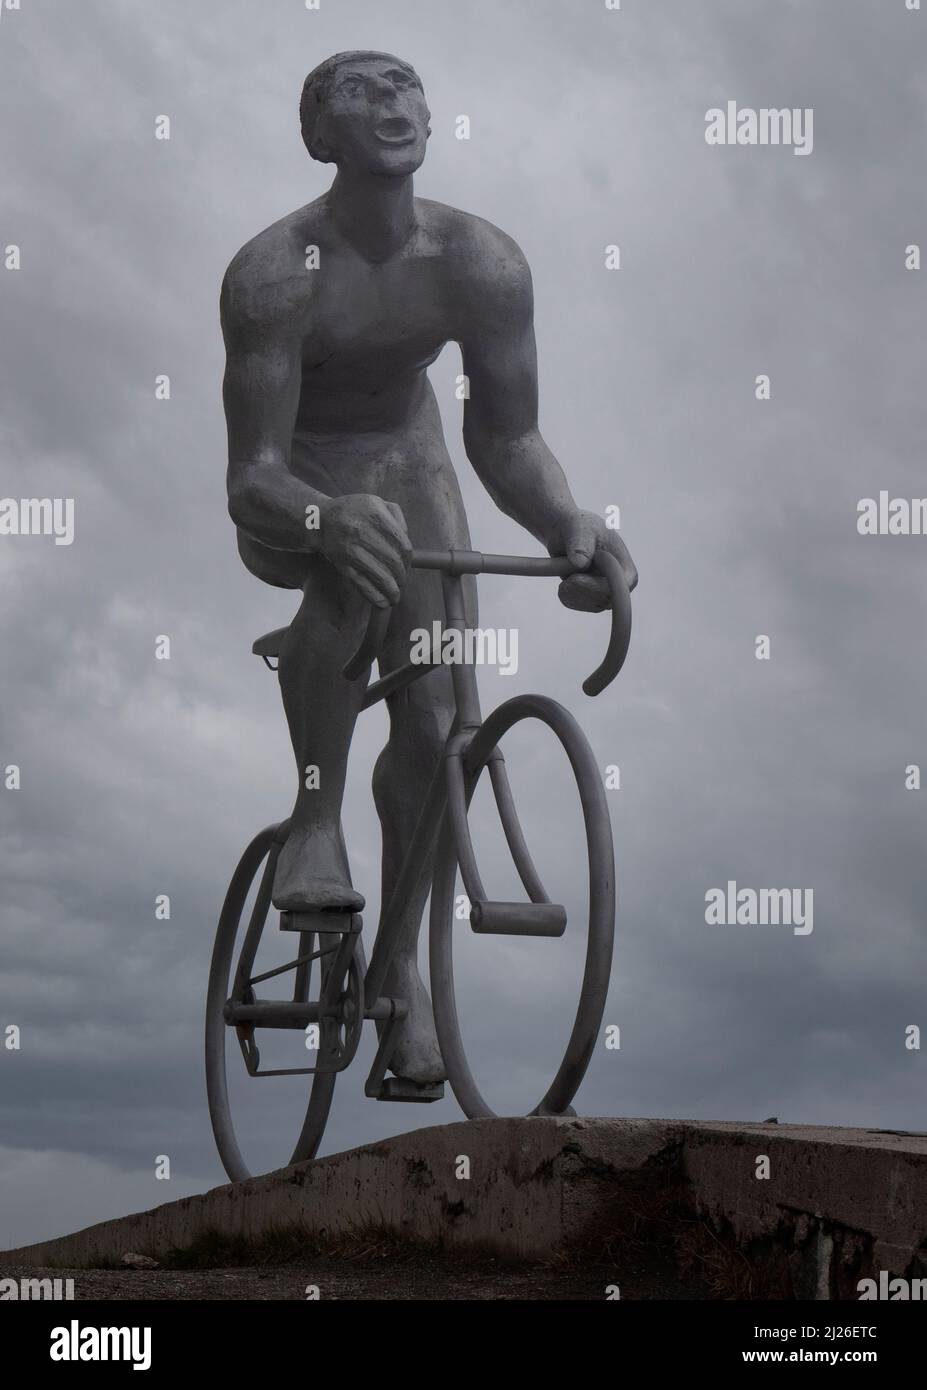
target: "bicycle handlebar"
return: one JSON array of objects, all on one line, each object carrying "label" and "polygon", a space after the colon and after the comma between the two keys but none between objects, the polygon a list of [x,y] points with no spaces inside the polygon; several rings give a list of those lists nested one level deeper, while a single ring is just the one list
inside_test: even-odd
[{"label": "bicycle handlebar", "polygon": [[[449,575],[478,574],[483,573],[562,578],[598,571],[606,580],[610,589],[612,622],[608,648],[602,663],[583,683],[583,691],[590,696],[599,695],[619,673],[627,654],[631,632],[631,611],[630,592],[625,574],[618,560],[609,551],[597,550],[588,571],[578,569],[565,557],[520,557],[504,555],[485,555],[480,552],[463,550],[433,551],[413,550],[410,559],[411,568],[440,570]],[[391,616],[391,608],[372,607],[365,635],[357,651],[342,669],[346,679],[356,680],[369,668],[381,650]]]}]

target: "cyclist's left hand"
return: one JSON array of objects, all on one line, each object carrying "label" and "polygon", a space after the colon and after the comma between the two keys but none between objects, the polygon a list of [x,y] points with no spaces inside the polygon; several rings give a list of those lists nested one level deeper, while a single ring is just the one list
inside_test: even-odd
[{"label": "cyclist's left hand", "polygon": [[[607,527],[603,518],[592,512],[578,510],[567,515],[547,544],[550,555],[565,556],[579,569],[587,569],[594,553],[598,549],[608,550],[621,564],[631,590],[636,586],[638,578],[637,569],[623,540],[617,530]],[[581,611],[600,611],[611,606],[609,588],[604,578],[596,574],[571,575],[561,583],[558,592],[560,600],[566,607]]]}]

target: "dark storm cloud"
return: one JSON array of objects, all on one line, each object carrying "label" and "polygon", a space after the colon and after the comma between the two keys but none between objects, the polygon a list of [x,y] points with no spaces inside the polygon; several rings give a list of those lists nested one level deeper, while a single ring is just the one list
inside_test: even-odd
[{"label": "dark storm cloud", "polygon": [[[903,247],[923,237],[924,19],[895,4],[668,3],[619,10],[551,4],[351,3],[310,12],[288,3],[24,3],[0,30],[3,209],[0,242],[22,245],[23,271],[2,274],[2,496],[73,495],[78,513],[73,547],[31,537],[0,540],[0,618],[5,652],[0,763],[22,765],[22,791],[2,793],[0,1019],[23,1028],[22,1051],[0,1053],[0,1244],[31,1240],[220,1181],[205,1110],[200,1057],[203,996],[216,909],[245,840],[289,810],[293,772],[275,682],[248,651],[253,637],[292,615],[294,596],[263,587],[240,567],[225,510],[217,288],[230,255],[260,228],[322,191],[331,173],[306,159],[296,113],[304,74],[329,52],[381,46],[413,62],[425,81],[434,132],[417,191],[486,216],[522,244],[535,275],[543,428],[584,506],[621,505],[625,535],[641,570],[631,659],[617,686],[594,703],[578,691],[605,644],[605,621],[558,608],[553,585],[504,579],[483,582],[482,622],[519,627],[520,672],[510,680],[481,672],[484,708],[520,690],[544,689],[577,712],[602,763],[620,763],[623,790],[611,794],[621,897],[609,1021],[621,1024],[622,1050],[597,1053],[579,1101],[584,1112],[923,1126],[923,1063],[903,1047],[905,1025],[924,1020],[924,801],[902,785],[905,764],[925,761],[924,540],[857,537],[857,499],[923,493],[923,280],[903,269]],[[494,943],[466,937],[459,958],[465,1038],[489,1097],[501,1108],[529,1108],[547,1086],[581,966],[575,942]],[[520,799],[533,810],[552,891],[579,907],[582,893],[567,790],[538,739],[510,757]],[[704,112],[732,98],[742,105],[814,107],[815,152],[706,146]],[[704,892],[732,878],[744,886],[814,888],[814,933],[704,924]],[[454,381],[460,358],[449,349],[432,373],[479,548],[534,552],[537,545],[493,509],[462,456]],[[328,1151],[457,1114],[451,1099],[422,1114],[361,1099],[370,1044],[336,1094]],[[358,726],[346,812],[354,878],[376,910],[376,824],[366,787],[385,724],[378,710]],[[256,1096],[255,1162],[281,1162],[296,1131],[301,1084]],[[156,1154],[172,1156],[172,1183],[153,1180]],[[154,377],[171,374],[171,402],[155,402]],[[772,661],[753,659],[756,634],[771,635]],[[154,920],[156,894],[171,894],[171,922]],[[621,245],[622,271],[604,270],[606,244]],[[772,400],[754,400],[754,376],[771,375]],[[172,661],[154,661],[156,635],[172,637]],[[153,139],[157,115],[171,115],[172,140]],[[473,122],[470,142],[453,138],[459,113]],[[491,840],[487,878],[506,881]]]}]

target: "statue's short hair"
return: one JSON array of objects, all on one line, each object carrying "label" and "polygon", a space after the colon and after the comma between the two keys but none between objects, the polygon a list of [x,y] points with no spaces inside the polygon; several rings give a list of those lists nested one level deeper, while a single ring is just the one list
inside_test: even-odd
[{"label": "statue's short hair", "polygon": [[310,155],[324,162],[330,162],[330,157],[321,151],[317,138],[317,128],[331,84],[339,67],[346,63],[369,59],[386,59],[396,64],[410,74],[422,89],[421,79],[411,64],[391,54],[374,51],[357,50],[340,52],[326,59],[310,72],[304,82],[300,103],[300,123],[303,140]]}]

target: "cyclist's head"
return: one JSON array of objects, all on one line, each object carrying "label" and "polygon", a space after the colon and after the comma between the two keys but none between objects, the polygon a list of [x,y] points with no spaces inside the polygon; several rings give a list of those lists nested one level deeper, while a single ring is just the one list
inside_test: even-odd
[{"label": "cyclist's head", "polygon": [[312,158],[324,162],[332,162],[358,172],[401,176],[417,170],[424,158],[430,116],[420,78],[410,64],[390,54],[371,51],[351,51],[334,54],[310,72],[305,81],[300,104],[300,121],[303,140]]}]

